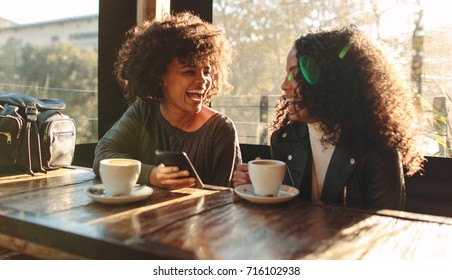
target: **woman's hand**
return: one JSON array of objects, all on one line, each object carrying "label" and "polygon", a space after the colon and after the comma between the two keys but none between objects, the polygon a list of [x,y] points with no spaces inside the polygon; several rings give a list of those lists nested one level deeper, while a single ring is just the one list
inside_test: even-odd
[{"label": "woman's hand", "polygon": [[179,168],[175,166],[166,166],[161,164],[151,169],[150,180],[151,185],[162,186],[160,187],[177,188],[193,187],[195,184],[195,178],[191,177],[187,177],[190,173],[186,170],[179,170]]},{"label": "woman's hand", "polygon": [[233,172],[233,179],[234,187],[245,184],[251,184],[251,182],[248,173],[248,164],[240,164],[236,167],[238,168]]},{"label": "woman's hand", "polygon": [[[233,179],[234,187],[238,187],[236,186],[247,184],[251,184],[251,181],[249,177],[248,170],[248,164],[240,164],[236,167],[238,168],[233,172]],[[260,157],[256,157],[255,160],[261,159]]]}]

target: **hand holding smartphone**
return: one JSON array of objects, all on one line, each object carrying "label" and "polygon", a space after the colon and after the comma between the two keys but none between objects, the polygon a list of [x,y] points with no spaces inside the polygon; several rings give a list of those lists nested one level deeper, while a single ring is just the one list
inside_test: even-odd
[{"label": "hand holding smartphone", "polygon": [[158,158],[160,163],[162,163],[166,166],[177,166],[181,170],[187,170],[190,175],[188,176],[195,178],[196,181],[195,186],[197,188],[203,188],[204,185],[187,155],[185,152],[164,151],[160,150],[156,150],[156,154]]}]

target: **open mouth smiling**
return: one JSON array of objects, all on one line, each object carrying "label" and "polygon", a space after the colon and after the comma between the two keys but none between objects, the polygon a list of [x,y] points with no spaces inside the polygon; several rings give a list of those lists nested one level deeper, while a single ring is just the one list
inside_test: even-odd
[{"label": "open mouth smiling", "polygon": [[202,100],[204,96],[205,90],[189,90],[188,92],[187,90],[187,95],[193,100],[197,102],[203,101]]},{"label": "open mouth smiling", "polygon": [[286,98],[285,100],[288,105],[299,105],[299,103],[301,100],[301,98]]}]

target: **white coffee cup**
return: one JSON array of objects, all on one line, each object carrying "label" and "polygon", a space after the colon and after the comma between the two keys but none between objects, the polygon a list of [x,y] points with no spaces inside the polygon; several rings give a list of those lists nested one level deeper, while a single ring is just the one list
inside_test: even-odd
[{"label": "white coffee cup", "polygon": [[141,167],[141,162],[137,160],[132,159],[120,158],[112,158],[110,159],[104,159],[100,161],[99,171],[102,182],[107,192],[108,193],[114,196],[121,195],[129,195],[136,184],[140,173]]},{"label": "white coffee cup", "polygon": [[248,163],[248,169],[251,182],[253,186],[254,191],[257,195],[264,196],[277,196],[279,190],[283,182],[286,170],[286,166],[284,162],[276,160],[266,159],[256,159],[258,160],[253,160]]}]

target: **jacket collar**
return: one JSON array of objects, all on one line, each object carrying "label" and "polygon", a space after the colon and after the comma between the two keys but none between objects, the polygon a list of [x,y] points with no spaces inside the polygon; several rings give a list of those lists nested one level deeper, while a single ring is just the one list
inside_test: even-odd
[{"label": "jacket collar", "polygon": [[[358,161],[358,160],[346,146],[339,141],[332,156],[325,179],[322,193],[321,200],[325,202],[334,202],[343,190],[347,183]],[[301,174],[293,174],[295,178],[300,178],[294,182],[296,186],[301,185],[305,193],[311,193],[311,167],[306,165],[312,164],[312,151],[310,146],[309,133],[307,125],[295,122],[289,125],[293,128],[281,132],[282,138],[291,141],[295,141],[299,143],[300,147],[309,147],[308,149],[299,149],[301,160],[297,169],[301,171]]]}]

